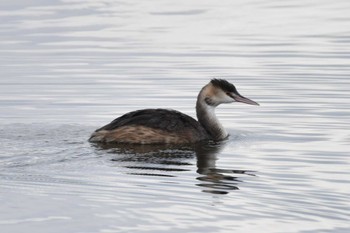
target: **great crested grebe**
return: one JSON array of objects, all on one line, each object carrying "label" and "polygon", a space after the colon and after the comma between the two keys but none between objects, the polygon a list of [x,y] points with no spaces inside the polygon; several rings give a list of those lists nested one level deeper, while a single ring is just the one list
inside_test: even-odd
[{"label": "great crested grebe", "polygon": [[114,120],[110,123],[96,130],[91,136],[89,142],[110,143],[149,144],[186,144],[193,143],[205,140],[210,140],[219,141],[228,137],[228,134],[216,117],[214,108],[223,103],[240,102],[253,105],[259,105],[259,104],[239,94],[234,85],[223,79],[212,79],[209,83],[202,88],[197,97],[196,110],[198,121],[187,115],[174,110],[162,109],[147,109],[130,112]]}]

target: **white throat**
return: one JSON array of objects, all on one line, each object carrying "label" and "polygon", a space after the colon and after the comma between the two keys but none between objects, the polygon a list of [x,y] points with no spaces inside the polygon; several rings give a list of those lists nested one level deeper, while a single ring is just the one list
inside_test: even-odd
[{"label": "white throat", "polygon": [[206,85],[201,91],[198,96],[197,101],[196,107],[197,115],[198,120],[214,140],[221,140],[225,139],[228,135],[227,131],[225,129],[219,121],[215,113],[215,107],[218,105],[209,105],[206,100],[208,94],[206,89]]}]

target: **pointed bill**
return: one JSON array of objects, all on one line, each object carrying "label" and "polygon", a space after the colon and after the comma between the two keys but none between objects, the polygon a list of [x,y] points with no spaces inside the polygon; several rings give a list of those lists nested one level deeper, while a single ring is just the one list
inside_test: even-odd
[{"label": "pointed bill", "polygon": [[237,95],[233,97],[235,100],[235,101],[247,104],[254,105],[258,105],[258,106],[260,105],[256,102],[240,95]]}]

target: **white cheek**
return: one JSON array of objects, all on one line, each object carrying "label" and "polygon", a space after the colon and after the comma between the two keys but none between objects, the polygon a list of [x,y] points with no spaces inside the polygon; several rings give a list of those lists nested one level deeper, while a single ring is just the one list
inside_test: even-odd
[{"label": "white cheek", "polygon": [[218,94],[216,96],[212,97],[212,100],[218,105],[224,103],[230,103],[234,102],[234,99],[233,99],[227,95],[225,94],[227,93],[222,93]]},{"label": "white cheek", "polygon": [[224,100],[221,102],[226,103],[230,103],[234,102],[234,99],[229,96],[225,94],[226,95],[222,96],[222,100]]},{"label": "white cheek", "polygon": [[231,97],[227,96],[228,102],[229,103],[235,102],[235,100]]}]

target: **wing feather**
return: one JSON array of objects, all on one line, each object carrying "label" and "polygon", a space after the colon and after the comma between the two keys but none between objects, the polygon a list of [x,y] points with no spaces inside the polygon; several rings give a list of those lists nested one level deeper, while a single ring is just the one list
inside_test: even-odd
[{"label": "wing feather", "polygon": [[200,123],[191,117],[180,112],[174,110],[162,109],[145,109],[131,112],[123,115],[117,118],[110,123],[95,131],[106,130],[113,130],[125,126],[136,125],[159,129],[171,132],[174,132],[186,130],[193,130],[201,134],[207,134],[207,133]]}]

